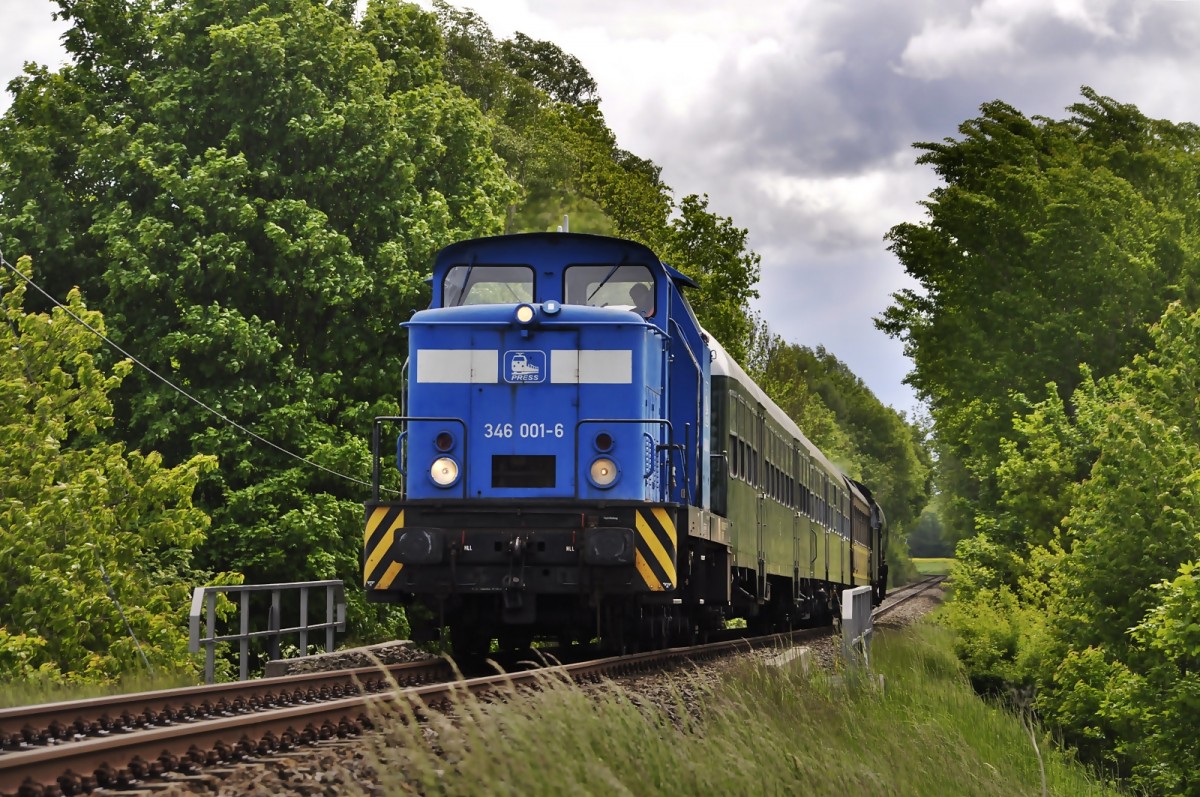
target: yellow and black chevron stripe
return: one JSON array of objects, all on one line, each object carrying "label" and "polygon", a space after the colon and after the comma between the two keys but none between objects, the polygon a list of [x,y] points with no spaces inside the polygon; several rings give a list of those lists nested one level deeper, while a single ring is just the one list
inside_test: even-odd
[{"label": "yellow and black chevron stripe", "polygon": [[655,508],[648,511],[637,510],[635,521],[637,534],[635,548],[636,556],[635,563],[637,571],[650,590],[656,592],[671,590],[677,587],[676,555],[677,549],[677,534],[675,525],[668,511],[662,508]]},{"label": "yellow and black chevron stripe", "polygon": [[366,523],[364,537],[364,582],[368,589],[381,590],[388,590],[404,566],[393,559],[389,555],[397,532],[404,527],[404,510],[397,506],[377,506],[367,508]]}]

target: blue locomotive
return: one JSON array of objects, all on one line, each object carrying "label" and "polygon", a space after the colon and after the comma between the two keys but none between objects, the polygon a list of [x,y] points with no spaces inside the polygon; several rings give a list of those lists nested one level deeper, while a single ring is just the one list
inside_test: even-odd
[{"label": "blue locomotive", "polygon": [[[763,630],[829,621],[842,587],[871,584],[881,600],[886,582],[884,515],[865,487],[843,476],[699,325],[683,292],[694,283],[638,242],[568,233],[534,233],[463,241],[441,250],[432,269],[432,305],[407,321],[409,352],[402,413],[374,422],[374,494],[367,504],[362,571],[368,600],[405,603],[415,639],[432,639],[447,629],[456,654],[483,653],[494,639],[515,647],[546,636],[566,642],[595,639],[608,648],[653,647],[688,642],[738,616]],[[394,431],[401,482],[391,496],[380,487],[381,440]]]}]

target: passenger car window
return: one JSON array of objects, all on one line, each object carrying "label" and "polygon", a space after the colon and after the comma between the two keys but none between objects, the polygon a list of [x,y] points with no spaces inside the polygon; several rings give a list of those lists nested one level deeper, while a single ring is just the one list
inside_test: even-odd
[{"label": "passenger car window", "polygon": [[654,279],[649,269],[641,265],[599,264],[599,265],[571,265],[564,271],[564,304],[622,308],[634,311],[646,317],[654,313]]},{"label": "passenger car window", "polygon": [[534,297],[534,272],[530,266],[474,264],[453,266],[447,273],[443,282],[443,307],[469,305],[532,302]]}]

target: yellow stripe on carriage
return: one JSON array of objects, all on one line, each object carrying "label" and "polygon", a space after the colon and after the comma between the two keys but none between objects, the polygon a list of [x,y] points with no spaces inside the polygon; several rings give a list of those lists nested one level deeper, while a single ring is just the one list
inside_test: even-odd
[{"label": "yellow stripe on carriage", "polygon": [[870,584],[869,570],[870,548],[854,541],[851,546],[852,556],[852,579],[854,584]]}]

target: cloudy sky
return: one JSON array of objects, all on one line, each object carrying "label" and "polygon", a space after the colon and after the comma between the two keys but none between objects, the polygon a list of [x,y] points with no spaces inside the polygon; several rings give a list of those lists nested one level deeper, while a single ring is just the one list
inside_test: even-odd
[{"label": "cloudy sky", "polygon": [[[876,331],[871,320],[889,304],[891,292],[912,285],[882,240],[891,225],[922,218],[920,202],[937,183],[927,168],[915,166],[912,143],[948,137],[985,102],[1000,98],[1027,114],[1063,117],[1084,84],[1155,117],[1200,123],[1200,95],[1191,82],[1200,76],[1200,0],[779,0],[757,3],[732,0],[460,0],[481,15],[500,39],[518,31],[553,42],[580,58],[599,84],[603,112],[621,147],[657,162],[678,197],[707,192],[711,209],[749,230],[750,246],[763,256],[759,308],[773,330],[794,343],[825,347],[849,365],[884,402],[912,414],[916,399],[902,381],[910,366],[897,342]],[[62,57],[51,0],[0,0],[0,80],[6,85],[28,59],[56,67]]]}]

